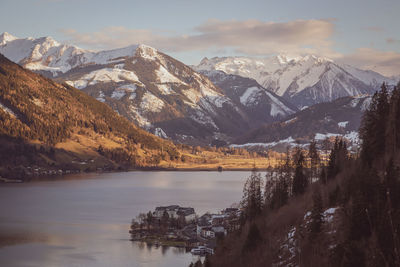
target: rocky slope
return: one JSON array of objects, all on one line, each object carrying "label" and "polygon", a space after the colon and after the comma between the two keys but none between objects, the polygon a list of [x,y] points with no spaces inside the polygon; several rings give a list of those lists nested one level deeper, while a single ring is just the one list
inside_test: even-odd
[{"label": "rocky slope", "polygon": [[199,71],[206,71],[219,70],[229,74],[234,74],[255,79],[259,83],[265,88],[285,98],[298,107],[303,108],[318,103],[331,101],[341,97],[375,93],[383,82],[391,84],[397,83],[394,78],[385,77],[376,72],[365,70],[361,70],[351,66],[337,63],[329,59],[309,55],[295,58],[289,58],[281,55],[276,57],[264,58],[226,57],[204,58],[201,62],[195,69]]},{"label": "rocky slope", "polygon": [[251,121],[253,127],[258,127],[263,124],[273,122],[280,118],[284,118],[291,114],[295,113],[298,109],[288,101],[261,86],[257,81],[253,79],[231,74],[227,74],[221,71],[201,71],[199,72],[205,75],[216,85],[222,90],[224,94],[231,99],[234,103],[248,114],[252,118]]}]

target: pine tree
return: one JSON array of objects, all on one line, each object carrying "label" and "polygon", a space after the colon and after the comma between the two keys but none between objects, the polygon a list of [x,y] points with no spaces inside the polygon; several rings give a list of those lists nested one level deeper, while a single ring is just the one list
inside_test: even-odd
[{"label": "pine tree", "polygon": [[319,181],[324,184],[327,182],[326,168],[324,167],[322,167],[321,170],[319,178]]},{"label": "pine tree", "polygon": [[243,210],[245,214],[245,218],[249,220],[254,219],[257,215],[261,213],[264,201],[262,190],[263,184],[260,173],[254,168],[250,176],[247,180],[244,186],[242,199],[241,204]]},{"label": "pine tree", "polygon": [[376,161],[380,161],[385,150],[385,142],[386,144],[385,133],[386,129],[389,110],[389,96],[387,90],[385,82],[381,87],[381,91],[375,93],[372,99],[370,106],[366,111],[364,115],[362,123],[362,127],[360,127],[360,135],[362,140],[361,153],[361,157],[364,163],[371,166],[374,160]]},{"label": "pine tree", "polygon": [[304,173],[304,157],[303,153],[299,148],[296,154],[296,156],[295,171],[293,180],[292,191],[293,195],[299,195],[304,193],[308,185],[308,180],[305,174]]},{"label": "pine tree", "polygon": [[309,183],[311,184],[313,181],[319,177],[319,172],[320,158],[316,144],[316,142],[314,138],[310,143],[308,154],[308,156],[310,160],[310,179]]},{"label": "pine tree", "polygon": [[319,233],[321,232],[322,225],[323,221],[323,207],[322,198],[319,189],[313,192],[313,206],[311,212],[309,227],[310,237],[313,238]]},{"label": "pine tree", "polygon": [[264,193],[264,197],[265,207],[269,209],[276,209],[281,207],[287,203],[289,196],[289,187],[288,183],[290,182],[286,179],[286,174],[280,172],[276,178],[273,172],[269,172],[266,176],[265,188]]},{"label": "pine tree", "polygon": [[330,154],[327,169],[326,175],[328,180],[335,178],[338,173],[343,169],[348,159],[348,152],[346,142],[342,139],[336,136],[335,141],[335,142]]},{"label": "pine tree", "polygon": [[248,234],[245,243],[244,241],[243,252],[244,252],[252,250],[256,248],[259,242],[263,241],[262,240],[261,234],[258,227],[256,223],[253,222],[250,226]]}]

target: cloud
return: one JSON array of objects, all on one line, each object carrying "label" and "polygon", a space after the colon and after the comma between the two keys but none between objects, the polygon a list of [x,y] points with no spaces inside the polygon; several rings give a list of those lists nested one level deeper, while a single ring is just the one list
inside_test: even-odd
[{"label": "cloud", "polygon": [[[96,32],[86,33],[79,32],[74,29],[65,29],[61,30],[71,43],[81,45],[95,49],[106,49],[117,48],[140,43],[149,45],[167,53],[176,52],[190,52],[205,53],[211,51],[217,51],[221,52],[232,51],[238,54],[244,54],[250,56],[264,56],[282,53],[288,55],[313,54],[334,59],[365,69],[370,69],[386,75],[399,75],[400,65],[400,53],[394,52],[386,52],[368,48],[359,48],[353,53],[344,55],[335,51],[332,39],[335,29],[334,21],[329,19],[311,20],[298,20],[286,22],[267,22],[256,20],[236,21],[238,20],[224,21],[212,19],[194,28],[191,34],[185,35],[177,35],[173,33],[164,31],[154,31],[146,29],[131,29],[121,26],[107,27]],[[398,43],[399,40],[388,38],[385,43],[392,44]],[[382,31],[383,29],[376,27],[368,27],[369,31]]]},{"label": "cloud", "polygon": [[75,44],[82,45],[90,47],[94,49],[103,49],[118,48],[134,44],[144,43],[147,44],[153,43],[159,38],[150,31],[142,29],[128,29],[124,27],[107,27],[98,32],[86,33],[81,33],[74,29],[62,29],[59,31],[68,37],[70,42]]},{"label": "cloud", "polygon": [[364,69],[372,70],[380,73],[387,76],[398,76],[400,73],[400,53],[392,51],[382,51],[370,48],[360,48],[355,51],[357,52],[341,57],[338,61],[346,63]]},{"label": "cloud", "polygon": [[107,48],[113,48],[140,43],[148,44],[166,52],[202,51],[209,49],[223,49],[230,48],[237,52],[252,55],[262,55],[278,53],[293,54],[308,53],[331,55],[335,54],[331,49],[332,43],[330,39],[334,31],[334,25],[331,20],[298,20],[287,22],[265,22],[257,20],[238,21],[234,20],[230,21],[208,20],[207,22],[195,28],[192,34],[186,35],[166,35],[161,33],[143,29],[130,29],[123,27],[107,27],[97,32],[87,33],[81,33],[72,29],[65,29],[61,31],[74,43],[102,49]]}]

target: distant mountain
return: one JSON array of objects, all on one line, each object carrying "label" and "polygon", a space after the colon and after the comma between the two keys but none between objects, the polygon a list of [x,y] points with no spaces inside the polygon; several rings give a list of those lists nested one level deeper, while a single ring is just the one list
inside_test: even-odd
[{"label": "distant mountain", "polygon": [[341,97],[367,94],[371,94],[378,90],[382,83],[386,82],[390,84],[396,84],[396,79],[385,77],[376,72],[358,69],[349,65],[341,64],[335,62],[329,59],[318,57],[311,55],[294,58],[290,58],[280,55],[275,57],[265,58],[226,57],[204,58],[197,67],[193,67],[198,71],[210,71],[217,70],[222,71],[228,74],[234,74],[255,79],[259,83],[265,88],[288,100],[299,108],[312,105],[318,103],[331,101]]},{"label": "distant mountain", "polygon": [[231,99],[234,103],[248,114],[251,119],[252,126],[257,127],[263,124],[276,121],[280,118],[284,118],[291,114],[295,113],[298,109],[285,99],[264,88],[255,80],[250,78],[246,78],[238,75],[228,74],[222,71],[199,71],[206,76],[217,86],[222,90],[224,94]]},{"label": "distant mountain", "polygon": [[[293,107],[288,107],[277,97],[260,87],[250,89],[245,92],[240,91],[242,101],[238,103],[237,93],[230,93],[215,86],[207,77],[196,72],[191,68],[153,48],[143,45],[130,46],[125,48],[99,52],[95,52],[68,45],[58,43],[50,37],[18,39],[9,34],[5,33],[0,36],[0,52],[16,63],[61,82],[65,82],[108,104],[116,111],[143,128],[164,138],[170,138],[175,141],[192,144],[208,144],[216,139],[229,140],[243,133],[250,128],[268,122],[275,121],[293,112]],[[255,116],[252,99],[260,97],[256,108],[262,115]],[[264,99],[267,103],[263,104]]]},{"label": "distant mountain", "polygon": [[[18,170],[20,177],[37,172],[41,168],[46,172],[41,174],[47,174],[51,171],[82,170],[94,171],[98,168],[109,170],[127,166],[134,167],[143,167],[157,165],[160,161],[159,156],[165,153],[172,159],[178,155],[177,148],[169,141],[164,140],[146,132],[116,113],[108,106],[96,100],[84,93],[68,85],[62,85],[33,72],[29,71],[10,61],[0,54],[0,175],[10,176],[10,171]],[[18,176],[13,172],[11,176]]]},{"label": "distant mountain", "polygon": [[290,144],[303,143],[307,143],[312,139],[322,140],[328,137],[339,135],[344,136],[352,142],[358,143],[358,131],[364,111],[368,108],[371,101],[371,96],[360,96],[358,97],[348,97],[340,98],[331,102],[316,104],[291,115],[282,121],[265,125],[255,130],[252,130],[232,142],[243,147],[259,146],[270,147],[281,144],[285,145]]}]

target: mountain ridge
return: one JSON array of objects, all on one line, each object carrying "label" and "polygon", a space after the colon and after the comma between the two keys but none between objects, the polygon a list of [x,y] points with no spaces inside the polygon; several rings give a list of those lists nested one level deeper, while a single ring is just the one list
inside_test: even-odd
[{"label": "mountain ridge", "polygon": [[363,94],[373,94],[381,86],[384,81],[394,85],[396,82],[393,78],[385,77],[378,73],[368,70],[364,70],[358,69],[349,65],[337,63],[330,59],[309,55],[300,57],[290,58],[280,55],[272,57],[262,58],[236,57],[215,57],[210,59],[204,58],[194,69],[201,71],[207,71],[218,70],[226,72],[228,74],[234,74],[255,79],[259,83],[265,88],[290,101],[299,108],[322,102],[326,102],[334,100],[340,97],[360,95]]},{"label": "mountain ridge", "polygon": [[[212,83],[209,79],[181,62],[151,47],[144,45],[135,45],[119,49],[96,52],[88,51],[75,47],[53,42],[51,38],[25,39],[10,38],[10,42],[0,46],[0,52],[7,52],[13,60],[24,66],[53,79],[59,82],[64,82],[81,90],[109,105],[120,114],[151,132],[178,142],[193,144],[210,144],[213,140],[220,139],[228,141],[254,125],[258,126],[259,122],[253,120],[251,115],[246,108],[232,100],[217,86]],[[25,60],[14,56],[13,44],[20,42],[31,48],[25,54]],[[281,103],[281,109],[267,118],[265,122],[269,122],[292,113],[292,110]],[[265,106],[262,112],[271,113],[270,106]]]}]

